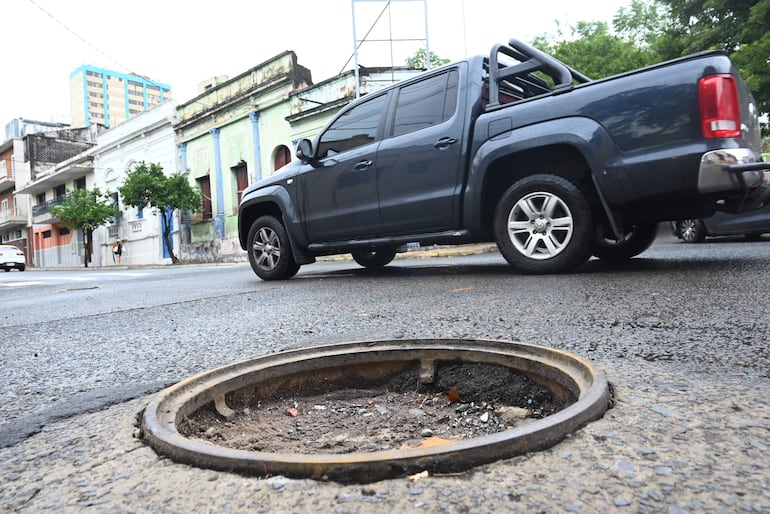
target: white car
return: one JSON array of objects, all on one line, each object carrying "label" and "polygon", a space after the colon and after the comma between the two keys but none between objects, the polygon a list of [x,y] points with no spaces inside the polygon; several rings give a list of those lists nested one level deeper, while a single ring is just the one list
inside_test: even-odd
[{"label": "white car", "polygon": [[0,268],[1,268],[8,272],[13,268],[23,271],[25,270],[26,262],[24,252],[15,246],[9,245],[0,245]]}]

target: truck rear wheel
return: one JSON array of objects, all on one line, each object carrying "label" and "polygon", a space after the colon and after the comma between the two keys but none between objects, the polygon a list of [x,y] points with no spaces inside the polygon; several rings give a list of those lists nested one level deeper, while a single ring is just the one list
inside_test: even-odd
[{"label": "truck rear wheel", "polygon": [[658,224],[654,222],[636,225],[632,230],[627,233],[623,239],[617,240],[613,237],[606,237],[601,225],[597,226],[595,246],[593,255],[604,260],[617,261],[626,260],[640,254],[650,247],[656,238],[658,230]]},{"label": "truck rear wheel", "polygon": [[247,242],[249,262],[254,272],[263,280],[279,280],[288,279],[296,275],[300,267],[294,259],[291,248],[288,235],[281,221],[272,216],[262,216],[253,223],[249,231]]},{"label": "truck rear wheel", "polygon": [[396,250],[391,248],[375,248],[377,249],[356,250],[350,253],[354,260],[361,266],[369,268],[377,268],[382,267],[390,263],[394,258],[396,254]]},{"label": "truck rear wheel", "polygon": [[590,256],[593,246],[593,217],[587,199],[578,186],[566,179],[552,175],[540,174],[527,177],[512,185],[503,195],[495,211],[494,224],[496,242],[501,253],[511,266],[521,271],[538,274],[567,272],[585,263]]}]

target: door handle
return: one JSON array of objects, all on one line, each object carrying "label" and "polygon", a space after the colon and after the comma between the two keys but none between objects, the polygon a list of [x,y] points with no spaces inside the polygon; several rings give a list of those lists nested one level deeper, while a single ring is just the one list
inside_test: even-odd
[{"label": "door handle", "polygon": [[355,165],[355,169],[358,170],[364,170],[370,167],[373,163],[373,161],[369,160],[364,160],[359,162]]},{"label": "door handle", "polygon": [[458,139],[451,137],[444,137],[436,142],[433,146],[436,148],[440,149],[444,149],[448,147],[453,144],[457,143]]}]

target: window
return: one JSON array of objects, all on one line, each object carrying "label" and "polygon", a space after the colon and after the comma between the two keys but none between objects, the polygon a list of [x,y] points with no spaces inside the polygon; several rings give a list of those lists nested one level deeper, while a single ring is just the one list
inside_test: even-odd
[{"label": "window", "polygon": [[62,236],[66,235],[70,233],[70,229],[66,227],[60,227],[59,230],[59,235]]},{"label": "window", "polygon": [[86,189],[86,179],[85,177],[81,177],[75,180],[75,189],[79,190]]},{"label": "window", "polygon": [[46,230],[42,232],[43,239],[44,238],[50,238],[52,235],[52,231],[50,230]]},{"label": "window", "polygon": [[376,141],[380,119],[387,103],[387,95],[382,94],[349,110],[339,117],[320,138],[318,146],[317,156],[321,158],[338,153],[362,146]]},{"label": "window", "polygon": [[45,193],[38,193],[36,196],[36,204],[38,205],[42,205],[46,203],[46,197]]},{"label": "window", "polygon": [[290,162],[291,162],[291,153],[288,147],[284,145],[280,145],[276,150],[274,156],[274,171],[279,169]]},{"label": "window", "polygon": [[236,190],[236,196],[237,200],[236,204],[239,205],[240,203],[243,191],[248,187],[248,179],[247,166],[245,162],[241,162],[238,166],[232,168],[233,173],[235,178]]},{"label": "window", "polygon": [[442,123],[450,118],[455,112],[457,100],[458,76],[457,71],[451,71],[401,88],[399,93],[394,120],[393,136],[397,136]]},{"label": "window", "polygon": [[66,190],[65,185],[59,185],[54,188],[54,197],[58,199],[64,197],[66,194]]},{"label": "window", "polygon": [[207,220],[212,219],[212,204],[211,193],[210,176],[205,176],[197,179],[198,185],[201,191],[202,199],[202,219]]}]

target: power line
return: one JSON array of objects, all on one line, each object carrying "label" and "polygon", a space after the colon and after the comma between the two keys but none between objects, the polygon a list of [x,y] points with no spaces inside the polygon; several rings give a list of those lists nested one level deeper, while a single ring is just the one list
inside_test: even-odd
[{"label": "power line", "polygon": [[29,2],[39,9],[54,21],[80,40],[87,45],[123,69],[127,70],[130,74],[137,75],[130,68],[122,64],[95,46],[73,30],[33,0],[29,0]]}]

